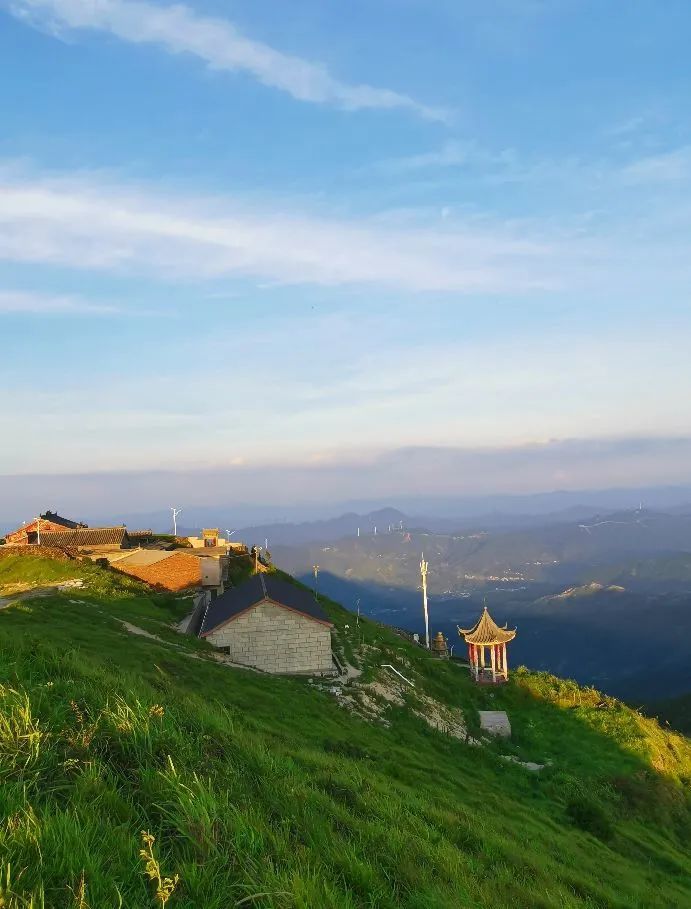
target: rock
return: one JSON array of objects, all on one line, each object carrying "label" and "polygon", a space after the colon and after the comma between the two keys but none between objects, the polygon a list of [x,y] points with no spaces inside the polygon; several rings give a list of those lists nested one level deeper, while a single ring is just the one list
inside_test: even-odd
[{"label": "rock", "polygon": [[533,772],[537,772],[543,769],[547,765],[529,761],[523,761],[516,757],[511,755],[501,755],[502,759],[516,764],[523,767],[528,770]]}]

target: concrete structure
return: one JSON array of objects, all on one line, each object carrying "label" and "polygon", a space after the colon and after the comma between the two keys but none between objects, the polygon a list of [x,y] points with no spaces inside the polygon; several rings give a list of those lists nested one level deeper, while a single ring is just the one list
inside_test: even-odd
[{"label": "concrete structure", "polygon": [[481,729],[485,731],[491,735],[506,738],[511,738],[511,726],[506,712],[502,711],[479,711],[480,725]]},{"label": "concrete structure", "polygon": [[332,624],[310,591],[269,575],[261,573],[214,600],[202,618],[199,635],[226,652],[233,662],[256,668],[269,673],[286,674],[335,675],[337,671],[333,659],[331,645],[331,632]]}]

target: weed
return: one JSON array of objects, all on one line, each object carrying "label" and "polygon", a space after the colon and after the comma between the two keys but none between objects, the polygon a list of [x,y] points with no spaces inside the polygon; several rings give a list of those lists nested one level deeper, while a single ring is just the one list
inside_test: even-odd
[{"label": "weed", "polygon": [[145,872],[149,879],[154,882],[156,888],[155,899],[162,907],[170,900],[179,882],[179,875],[175,874],[172,878],[162,874],[159,863],[153,851],[155,840],[154,836],[147,831],[141,831],[142,848],[139,853],[140,857],[145,863]]}]

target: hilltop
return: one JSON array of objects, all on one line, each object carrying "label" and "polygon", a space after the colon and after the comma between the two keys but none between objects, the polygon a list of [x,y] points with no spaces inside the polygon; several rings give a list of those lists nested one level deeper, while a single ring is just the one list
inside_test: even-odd
[{"label": "hilltop", "polygon": [[[13,909],[32,907],[219,909],[236,906],[270,909],[433,909],[467,907],[675,907],[691,901],[691,864],[687,847],[691,833],[691,743],[610,697],[543,673],[514,672],[508,685],[493,690],[473,685],[464,666],[436,660],[382,624],[356,618],[330,599],[321,601],[335,625],[335,646],[354,677],[345,685],[265,675],[221,664],[207,643],[178,634],[174,626],[189,610],[188,600],[152,592],[139,582],[90,564],[0,557],[0,583],[21,593],[0,610],[0,792],[2,802],[0,904]],[[510,743],[482,738],[477,709],[506,709],[514,731]],[[398,669],[413,685],[402,685],[385,665]],[[48,584],[81,581],[59,592]]]},{"label": "hilltop", "polygon": [[589,582],[591,583],[568,588],[559,593],[545,596],[536,601],[546,603],[561,600],[576,599],[593,596],[597,594],[620,594],[626,592],[625,588],[619,585],[604,585],[598,582]]}]

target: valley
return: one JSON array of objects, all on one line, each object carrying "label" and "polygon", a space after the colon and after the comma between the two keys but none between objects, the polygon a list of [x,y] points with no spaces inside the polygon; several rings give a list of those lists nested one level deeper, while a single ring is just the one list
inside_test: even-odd
[{"label": "valley", "polygon": [[[397,512],[399,527],[346,536],[296,545],[270,544],[275,563],[313,585],[314,565],[319,565],[319,589],[362,613],[418,633],[423,630],[419,564],[422,552],[429,565],[428,580],[432,629],[443,632],[452,646],[460,645],[455,626],[470,623],[486,602],[497,619],[520,628],[514,647],[514,661],[577,679],[638,703],[681,695],[691,690],[691,641],[683,632],[691,618],[691,515],[680,509],[670,513],[637,509],[546,524],[508,530],[488,529],[482,522],[448,533],[409,525],[406,518]],[[380,517],[359,518],[363,526]]]}]

